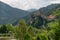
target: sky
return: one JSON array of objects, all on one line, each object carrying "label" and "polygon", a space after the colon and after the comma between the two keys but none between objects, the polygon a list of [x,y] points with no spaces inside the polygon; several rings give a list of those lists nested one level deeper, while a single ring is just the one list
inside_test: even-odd
[{"label": "sky", "polygon": [[39,9],[39,8],[47,6],[51,4],[60,3],[60,0],[0,0],[0,1],[4,2],[13,7],[14,7],[25,10],[32,9]]}]

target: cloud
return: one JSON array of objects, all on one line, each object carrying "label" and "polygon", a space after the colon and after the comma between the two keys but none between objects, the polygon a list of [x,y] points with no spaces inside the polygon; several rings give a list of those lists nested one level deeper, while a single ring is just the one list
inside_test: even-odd
[{"label": "cloud", "polygon": [[49,5],[53,3],[60,3],[60,0],[0,0],[1,1],[2,1],[14,7],[19,8],[25,10],[33,8],[38,9],[45,6]]},{"label": "cloud", "polygon": [[60,0],[53,0],[55,1],[51,1],[51,3],[60,3]]}]

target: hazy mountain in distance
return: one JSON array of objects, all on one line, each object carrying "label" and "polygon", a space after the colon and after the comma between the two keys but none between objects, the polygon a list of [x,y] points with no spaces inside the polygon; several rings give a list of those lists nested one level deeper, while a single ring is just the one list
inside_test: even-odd
[{"label": "hazy mountain in distance", "polygon": [[37,11],[37,9],[30,9],[26,11],[32,12]]},{"label": "hazy mountain in distance", "polygon": [[13,23],[17,20],[26,16],[30,13],[26,11],[20,9],[14,8],[0,1],[0,24]]}]

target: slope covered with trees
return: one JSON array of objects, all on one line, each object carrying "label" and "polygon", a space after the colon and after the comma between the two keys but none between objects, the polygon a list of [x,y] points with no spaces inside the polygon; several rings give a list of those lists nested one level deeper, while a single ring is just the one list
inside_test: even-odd
[{"label": "slope covered with trees", "polygon": [[5,3],[0,1],[0,24],[4,24],[9,23],[13,24],[20,19],[28,15],[29,14],[31,14],[27,11],[25,11],[20,9],[14,8]]},{"label": "slope covered with trees", "polygon": [[[0,25],[0,34],[10,34],[12,37],[14,37],[16,40],[60,40],[60,7],[59,4],[58,5],[57,4],[53,6],[49,6],[46,9],[45,8],[41,10],[40,9],[34,12],[34,11],[32,15],[30,14],[31,16],[28,17],[27,15],[25,17],[23,17],[24,19],[20,19],[20,21],[19,20],[17,25],[13,26],[12,24],[5,24],[5,25]],[[2,11],[0,11],[1,14],[5,14],[5,15],[1,15],[2,17],[5,17],[6,15],[5,12],[8,10],[5,10],[5,8],[3,8],[1,9]],[[2,12],[3,10],[4,9],[5,11],[4,11],[4,13]],[[26,21],[25,21],[25,18],[27,17]],[[51,9],[47,9],[51,7]],[[15,12],[12,12],[12,13],[15,13]],[[6,21],[4,20],[3,22]],[[23,14],[25,14],[25,12]],[[47,16],[46,14],[48,14]],[[4,18],[2,18],[3,20]],[[30,19],[28,20],[28,18]],[[26,21],[28,21],[27,23]],[[9,40],[8,38],[7,40]],[[14,8],[13,9],[15,10]],[[15,17],[16,17],[16,14]],[[5,35],[4,35],[5,38]],[[44,11],[44,10],[46,10]],[[21,13],[21,12],[19,11]],[[20,17],[20,15],[19,16]],[[5,5],[5,4],[4,4]],[[9,8],[9,7],[8,7]],[[10,13],[10,12],[9,12]],[[9,14],[10,15],[10,14]],[[1,18],[0,18],[1,19]],[[10,19],[10,18],[9,18]],[[13,18],[12,18],[13,19]],[[2,20],[1,21],[2,21]],[[14,21],[14,20],[13,20]],[[0,36],[1,37],[1,36]]]},{"label": "slope covered with trees", "polygon": [[42,8],[34,12],[33,13],[29,21],[29,25],[30,24],[35,27],[39,28],[41,26],[45,26],[50,22],[55,20],[56,19],[60,19],[60,4],[54,4],[50,5],[44,8]]}]

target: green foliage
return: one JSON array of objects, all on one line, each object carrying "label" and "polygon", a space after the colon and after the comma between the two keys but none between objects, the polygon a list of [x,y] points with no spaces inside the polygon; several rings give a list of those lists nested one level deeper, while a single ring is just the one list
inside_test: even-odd
[{"label": "green foliage", "polygon": [[60,40],[60,31],[59,20],[57,18],[56,20],[48,23],[46,27],[43,28],[43,27],[40,29],[38,29],[30,25],[28,27],[26,23],[24,20],[20,20],[20,23],[19,21],[18,25],[15,26],[13,30],[14,30],[14,35],[16,39],[17,37],[17,40]]},{"label": "green foliage", "polygon": [[43,25],[43,18],[39,16],[34,17],[36,18],[32,24],[34,27],[39,28],[40,28],[41,25]]},{"label": "green foliage", "polygon": [[4,25],[2,25],[0,29],[0,33],[7,33],[7,27]]},{"label": "green foliage", "polygon": [[27,34],[26,34],[24,38],[24,40],[33,40],[31,35]]},{"label": "green foliage", "polygon": [[58,8],[54,11],[52,12],[58,17],[56,18],[60,18],[60,7]]},{"label": "green foliage", "polygon": [[47,26],[45,26],[40,29],[38,29],[30,25],[27,25],[25,21],[22,19],[21,19],[19,23],[17,23],[19,24],[14,27],[10,24],[7,24],[0,27],[0,33],[9,33],[9,31],[12,31],[14,33],[14,37],[18,40],[60,40],[60,27],[59,22],[60,24],[59,19],[57,19],[48,23]]},{"label": "green foliage", "polygon": [[24,40],[24,37],[26,33],[26,30],[27,26],[24,20],[22,20],[24,19],[20,20],[19,24],[17,25],[15,29],[15,33],[14,33],[16,38],[20,40]]},{"label": "green foliage", "polygon": [[30,25],[27,29],[27,33],[31,35],[32,37],[34,34],[34,28],[31,26]]},{"label": "green foliage", "polygon": [[12,24],[6,24],[7,29],[7,33],[10,33],[8,32],[13,31],[13,27]]},{"label": "green foliage", "polygon": [[[17,40],[60,40],[60,26],[59,26],[59,20],[56,20],[47,24],[47,27],[41,29],[37,29],[33,27],[30,25],[30,26],[27,26],[26,22],[24,20],[20,20],[20,21],[18,25],[16,25],[14,28],[11,24],[7,24],[0,27],[0,30],[2,30],[1,33],[8,33],[9,31],[12,31],[14,33],[15,38],[17,38]],[[14,30],[14,32],[13,31]],[[4,29],[4,30],[3,29]],[[39,31],[40,30],[40,31]],[[8,31],[8,32],[7,31]]]},{"label": "green foliage", "polygon": [[54,40],[59,40],[60,36],[60,30],[59,21],[56,21],[49,23],[48,26],[50,29],[49,31],[50,35],[53,39]]}]

